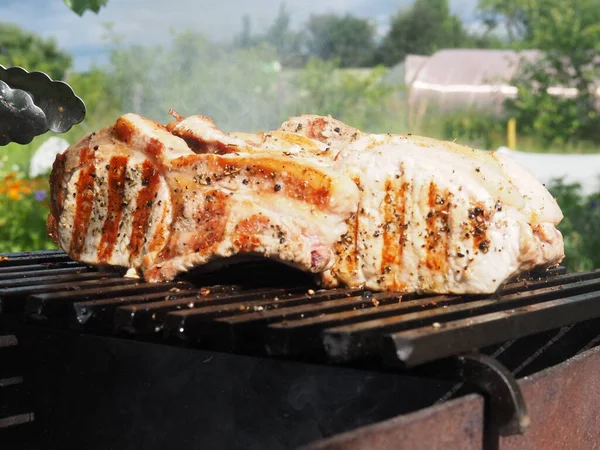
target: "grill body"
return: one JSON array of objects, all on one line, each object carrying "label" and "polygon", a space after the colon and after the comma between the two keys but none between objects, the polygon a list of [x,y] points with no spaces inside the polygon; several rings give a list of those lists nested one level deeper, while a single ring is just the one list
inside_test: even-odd
[{"label": "grill body", "polygon": [[[575,369],[590,376],[578,379],[579,385],[594,389],[591,373],[600,366],[595,348],[600,339],[600,271],[568,275],[561,269],[509,282],[494,296],[432,296],[366,292],[351,289],[317,290],[306,276],[277,265],[251,264],[215,273],[195,273],[175,282],[153,285],[122,277],[120,272],[81,266],[61,252],[36,252],[1,256],[0,269],[0,392],[7,399],[0,409],[0,431],[22,448],[163,448],[167,446],[244,449],[315,448],[419,448],[425,439],[429,448],[527,448],[528,443],[552,443],[550,428],[539,428],[543,409],[575,408],[574,398],[586,405],[567,424],[578,429],[573,445],[597,437],[589,424],[598,418],[591,413],[600,400],[575,389],[569,382]],[[519,382],[531,412],[532,434],[500,438],[495,422],[489,420],[489,405],[472,385],[457,381],[447,372],[452,357],[475,351],[500,361]],[[572,400],[556,403],[566,392]],[[561,423],[553,427],[565,431]]]}]

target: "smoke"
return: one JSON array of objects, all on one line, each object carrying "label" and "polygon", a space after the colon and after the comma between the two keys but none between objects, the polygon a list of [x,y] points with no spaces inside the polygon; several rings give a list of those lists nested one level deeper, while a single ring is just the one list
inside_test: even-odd
[{"label": "smoke", "polygon": [[128,47],[115,49],[112,56],[111,74],[114,93],[120,99],[122,112],[135,112],[162,122],[168,120],[167,111],[172,108],[182,115],[202,114],[211,117],[219,127],[226,130],[253,131],[277,127],[287,116],[286,104],[290,95],[284,91],[284,76],[273,48],[266,46],[244,49],[236,49],[210,41],[201,34],[185,31],[175,35],[169,47]]}]

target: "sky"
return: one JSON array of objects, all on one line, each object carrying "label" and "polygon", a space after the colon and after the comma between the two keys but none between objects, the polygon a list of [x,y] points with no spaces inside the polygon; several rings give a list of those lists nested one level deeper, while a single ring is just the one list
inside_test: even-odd
[{"label": "sky", "polygon": [[[94,63],[103,64],[106,60],[106,24],[110,23],[116,33],[128,43],[152,45],[168,42],[172,30],[192,30],[201,32],[215,40],[228,40],[239,31],[243,15],[250,15],[253,31],[259,32],[272,23],[283,0],[110,0],[98,15],[88,11],[81,18],[65,6],[62,0],[0,0],[0,21],[14,23],[29,31],[35,32],[45,37],[54,37],[59,46],[74,56],[74,69],[78,71],[87,69]],[[292,27],[299,28],[311,14],[328,13],[349,14],[373,20],[379,32],[384,33],[390,18],[395,12],[410,5],[413,0],[284,0],[291,17]],[[468,23],[473,21],[476,0],[450,0],[452,11]]]}]

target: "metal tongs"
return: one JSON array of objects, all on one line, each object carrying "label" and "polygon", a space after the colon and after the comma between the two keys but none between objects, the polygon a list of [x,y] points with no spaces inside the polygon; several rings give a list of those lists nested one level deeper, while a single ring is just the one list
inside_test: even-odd
[{"label": "metal tongs", "polygon": [[52,80],[48,75],[42,72],[30,72],[20,67],[14,67],[6,68],[0,65],[0,146],[4,146],[12,142],[20,144],[28,144],[37,136],[50,131],[57,133],[64,133],[68,131],[75,125],[83,121],[86,113],[86,108],[84,103],[67,83]]}]

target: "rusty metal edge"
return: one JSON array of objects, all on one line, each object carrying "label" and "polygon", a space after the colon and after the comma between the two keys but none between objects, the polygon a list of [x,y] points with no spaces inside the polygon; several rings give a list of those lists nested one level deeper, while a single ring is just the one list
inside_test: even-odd
[{"label": "rusty metal edge", "polygon": [[299,450],[420,450],[424,448],[431,450],[460,448],[464,450],[482,449],[483,441],[484,413],[484,398],[476,394],[471,394],[466,396],[443,403],[435,405],[413,413],[396,417],[376,424],[363,427],[303,446]]},{"label": "rusty metal edge", "polygon": [[568,448],[572,450],[587,450],[600,447],[600,347],[594,347],[561,363],[519,380],[519,384],[531,417],[531,424],[527,433],[523,436],[500,437],[499,442],[500,450],[534,449],[555,450]]},{"label": "rusty metal edge", "polygon": [[[555,366],[550,367],[518,381],[530,413],[531,426],[524,436],[497,437],[499,450],[560,449],[587,450],[600,447],[600,347],[593,347]],[[484,440],[484,399],[476,393],[433,406],[416,412],[364,427],[309,444],[298,450],[415,450],[425,448],[434,450],[451,448],[472,449],[482,449]]]}]

